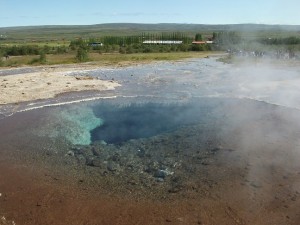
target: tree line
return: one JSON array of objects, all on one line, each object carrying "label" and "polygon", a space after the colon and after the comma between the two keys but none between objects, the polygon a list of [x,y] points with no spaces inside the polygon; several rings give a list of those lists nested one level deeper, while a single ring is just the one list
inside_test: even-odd
[{"label": "tree line", "polygon": [[[204,39],[201,33],[196,33],[195,37],[184,33],[178,32],[148,33],[144,32],[139,35],[123,36],[107,36],[96,38],[83,39],[81,38],[71,40],[69,46],[61,46],[51,47],[47,45],[43,46],[31,45],[0,46],[0,56],[11,55],[9,56],[26,55],[41,55],[41,61],[45,61],[45,54],[61,54],[69,52],[75,52],[75,57],[79,62],[87,61],[89,52],[107,53],[118,52],[122,54],[162,52],[175,52],[179,51],[183,52],[190,51],[206,51],[227,49],[225,48],[229,45],[233,45],[238,44],[241,40],[240,36],[235,32],[224,32],[214,33],[210,39],[216,43],[216,45],[208,44],[192,44],[193,40],[200,41]],[[162,40],[182,41],[182,44],[156,45],[158,44],[144,44],[143,41],[155,41],[158,40]]]},{"label": "tree line", "polygon": [[300,44],[300,38],[292,36],[293,37],[279,38],[264,38],[259,40],[260,43],[267,45],[296,45]]},{"label": "tree line", "polygon": [[28,55],[40,55],[41,53],[48,54],[57,54],[66,53],[68,50],[69,49],[65,46],[63,46],[51,47],[47,45],[43,46],[33,45],[15,45],[13,46],[0,46],[0,54],[3,55],[17,56]]},{"label": "tree line", "polygon": [[143,43],[145,41],[167,40],[180,41],[181,41],[185,44],[191,43],[192,42],[194,38],[189,36],[186,34],[178,32],[173,32],[175,33],[143,33],[139,35],[127,36],[107,36],[96,38],[91,38],[87,40],[78,39],[76,40],[72,40],[70,44],[70,47],[74,49],[74,47],[78,46],[82,46],[83,42],[88,45],[94,43],[102,43],[105,45],[114,45],[125,46],[139,44]]},{"label": "tree line", "polygon": [[[142,33],[141,35],[129,36],[106,36],[98,38],[82,39],[78,39],[70,41],[70,49],[77,51],[76,58],[79,61],[88,61],[88,54],[91,50],[93,51],[97,51],[101,54],[102,53],[107,53],[118,52],[122,54],[143,53],[171,52],[202,51],[208,51],[212,50],[211,46],[206,44],[202,45],[193,45],[192,42],[193,40],[201,38],[202,41],[202,36],[197,33],[195,37],[191,37],[183,33],[177,32],[171,33]],[[155,44],[144,44],[143,41],[157,41],[162,40],[182,41],[182,44],[159,45]]]}]

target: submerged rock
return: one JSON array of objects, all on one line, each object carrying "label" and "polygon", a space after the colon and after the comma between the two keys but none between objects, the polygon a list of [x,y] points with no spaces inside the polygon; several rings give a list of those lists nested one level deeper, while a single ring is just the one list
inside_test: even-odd
[{"label": "submerged rock", "polygon": [[93,161],[94,157],[87,157],[85,158],[86,160],[86,165],[89,166],[93,166]]},{"label": "submerged rock", "polygon": [[102,152],[102,150],[100,148],[96,147],[92,147],[92,149],[93,155],[98,156],[100,156]]},{"label": "submerged rock", "polygon": [[98,158],[96,158],[92,160],[91,165],[95,167],[100,167],[100,168],[104,167],[104,163],[102,159]]},{"label": "submerged rock", "polygon": [[143,158],[145,155],[145,150],[143,149],[138,149],[137,152],[137,156],[141,158]]},{"label": "submerged rock", "polygon": [[112,161],[110,161],[107,163],[107,167],[108,171],[113,172],[117,172],[121,170],[119,169],[121,169],[119,164]]},{"label": "submerged rock", "polygon": [[73,147],[72,149],[77,157],[77,155],[83,155],[85,157],[92,156],[93,154],[93,153],[90,146],[83,146],[79,147]]},{"label": "submerged rock", "polygon": [[168,175],[173,175],[174,173],[175,172],[171,172],[167,169],[158,169],[160,170],[156,170],[154,174],[154,177],[157,178],[161,178],[165,179]]},{"label": "submerged rock", "polygon": [[67,156],[72,156],[72,157],[76,154],[72,151],[68,151],[66,155]]},{"label": "submerged rock", "polygon": [[163,178],[164,179],[167,175],[167,173],[163,170],[158,170],[154,173],[154,177],[159,178]]},{"label": "submerged rock", "polygon": [[80,155],[76,156],[76,157],[79,164],[84,165],[86,164],[86,159],[83,155]]},{"label": "submerged rock", "polygon": [[164,182],[165,181],[164,178],[156,178],[156,181],[159,182]]}]

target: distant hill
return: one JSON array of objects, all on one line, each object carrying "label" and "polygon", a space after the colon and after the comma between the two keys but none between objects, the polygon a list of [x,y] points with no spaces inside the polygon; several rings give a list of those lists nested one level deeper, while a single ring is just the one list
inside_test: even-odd
[{"label": "distant hill", "polygon": [[34,39],[38,40],[61,39],[70,39],[78,37],[86,38],[93,37],[111,35],[137,35],[143,32],[182,32],[192,35],[198,32],[205,34],[222,31],[238,31],[247,34],[272,35],[284,34],[286,35],[291,34],[296,35],[300,35],[300,25],[276,25],[254,24],[239,24],[217,25],[193,24],[171,24],[167,23],[155,24],[119,23],[110,23],[108,24],[82,25],[36,26],[14,27],[10,27],[0,28],[0,35],[5,35],[10,40],[19,40]]}]

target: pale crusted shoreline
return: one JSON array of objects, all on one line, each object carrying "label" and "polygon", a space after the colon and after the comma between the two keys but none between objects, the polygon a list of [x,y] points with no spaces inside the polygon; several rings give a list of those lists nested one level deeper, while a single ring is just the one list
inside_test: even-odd
[{"label": "pale crusted shoreline", "polygon": [[114,81],[106,81],[100,80],[87,76],[70,76],[70,72],[76,71],[80,68],[76,67],[72,68],[60,68],[46,67],[37,72],[0,76],[0,88],[1,92],[0,99],[0,105],[6,104],[17,103],[42,99],[54,98],[56,95],[69,92],[84,91],[90,90],[95,91],[99,91],[112,90],[121,85]]}]

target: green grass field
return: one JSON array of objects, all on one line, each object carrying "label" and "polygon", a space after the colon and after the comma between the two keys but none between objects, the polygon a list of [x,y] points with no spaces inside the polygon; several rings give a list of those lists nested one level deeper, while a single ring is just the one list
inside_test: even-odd
[{"label": "green grass field", "polygon": [[[104,54],[94,53],[90,53],[88,62],[96,65],[103,66],[109,66],[128,65],[136,63],[145,63],[155,61],[159,61],[180,60],[190,58],[202,58],[214,55],[222,54],[222,52],[174,52],[170,53],[142,53],[128,54],[112,53]],[[11,57],[7,60],[3,59],[2,63],[3,63],[2,67],[13,67],[29,65],[44,65],[67,64],[72,64],[77,62],[75,58],[75,53],[65,53],[67,54],[46,55],[46,63],[38,63],[39,56],[17,56]]]},{"label": "green grass field", "polygon": [[48,43],[59,43],[77,38],[94,38],[106,36],[115,36],[138,35],[143,33],[181,32],[193,37],[196,33],[200,33],[204,36],[210,35],[214,32],[227,31],[235,31],[243,34],[243,37],[252,39],[258,37],[277,37],[300,36],[300,26],[276,25],[250,24],[220,25],[187,24],[136,24],[118,23],[116,24],[103,24],[93,25],[71,26],[48,26],[16,27],[0,28],[0,35],[6,36],[5,40],[0,39],[0,43],[18,43],[22,42],[29,43],[35,42]]}]

